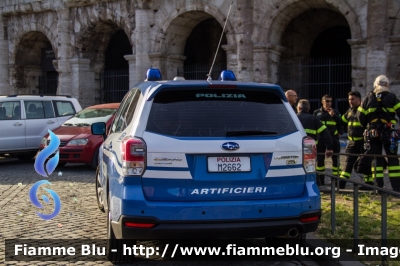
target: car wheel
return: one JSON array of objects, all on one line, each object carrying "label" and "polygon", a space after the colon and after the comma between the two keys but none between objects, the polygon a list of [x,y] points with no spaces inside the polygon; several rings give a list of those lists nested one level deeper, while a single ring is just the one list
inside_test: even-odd
[{"label": "car wheel", "polygon": [[98,208],[103,212],[105,212],[104,205],[104,191],[102,186],[99,181],[100,173],[100,168],[98,165],[96,172],[96,193]]},{"label": "car wheel", "polygon": [[13,156],[19,159],[19,160],[26,161],[32,160],[35,157],[36,153],[37,152],[31,152],[27,153],[16,154]]},{"label": "car wheel", "polygon": [[[114,264],[121,263],[131,262],[134,258],[134,257],[133,253],[131,256],[125,255],[123,255],[123,244],[126,244],[128,246],[132,246],[137,242],[132,240],[128,240],[116,239],[116,238],[111,225],[111,214],[110,210],[108,210],[107,215],[107,239],[106,252],[108,260]],[[112,252],[112,250],[117,250],[117,252]]]},{"label": "car wheel", "polygon": [[266,240],[267,245],[273,247],[284,247],[287,245],[291,246],[298,245],[304,245],[306,237],[306,234],[304,233],[298,233],[298,235],[294,237],[267,237]]},{"label": "car wheel", "polygon": [[98,159],[99,153],[99,149],[96,149],[95,153],[94,154],[92,159],[91,164],[92,169],[97,169],[98,165]]}]

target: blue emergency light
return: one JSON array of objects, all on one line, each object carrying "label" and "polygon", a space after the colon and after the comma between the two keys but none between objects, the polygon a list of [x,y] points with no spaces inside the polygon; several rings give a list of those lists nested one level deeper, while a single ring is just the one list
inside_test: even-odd
[{"label": "blue emergency light", "polygon": [[220,75],[218,80],[221,81],[237,81],[237,80],[233,71],[231,70],[223,70]]},{"label": "blue emergency light", "polygon": [[155,68],[149,68],[147,72],[145,81],[157,81],[162,80],[162,76],[160,70]]}]

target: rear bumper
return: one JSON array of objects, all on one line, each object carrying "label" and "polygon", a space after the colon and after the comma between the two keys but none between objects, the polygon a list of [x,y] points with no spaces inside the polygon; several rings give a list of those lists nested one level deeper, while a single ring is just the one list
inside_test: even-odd
[{"label": "rear bumper", "polygon": [[[220,238],[225,239],[256,238],[280,236],[286,235],[289,230],[295,228],[301,233],[314,232],[317,228],[320,220],[304,223],[299,220],[302,218],[321,216],[321,210],[303,213],[296,217],[288,217],[277,219],[250,220],[226,221],[161,221],[152,217],[143,217],[121,216],[118,222],[111,222],[115,236],[119,239],[134,239],[138,240],[163,239],[211,239]],[[136,228],[125,226],[125,222],[144,223],[153,223],[156,225],[151,228]]]}]

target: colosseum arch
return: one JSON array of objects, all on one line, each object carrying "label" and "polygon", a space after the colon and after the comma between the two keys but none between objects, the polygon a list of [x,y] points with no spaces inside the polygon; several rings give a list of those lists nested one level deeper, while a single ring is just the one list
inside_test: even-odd
[{"label": "colosseum arch", "polygon": [[[36,24],[28,24],[23,27],[23,31],[19,32],[19,34],[13,37],[12,42],[13,46],[10,50],[12,51],[10,58],[10,79],[17,93],[32,94],[46,94],[55,95],[57,90],[58,78],[58,74],[52,62],[57,58],[57,50],[54,44],[55,42],[49,39],[55,39],[55,37],[45,26]],[[52,37],[48,38],[48,34]]]},{"label": "colosseum arch", "polygon": [[274,7],[273,6],[272,14],[266,14],[260,23],[260,28],[263,33],[258,35],[257,42],[260,43],[270,43],[279,45],[281,41],[281,38],[288,24],[295,18],[305,11],[315,9],[329,9],[339,13],[347,20],[353,39],[359,39],[365,37],[366,33],[365,32],[366,29],[362,29],[358,19],[358,16],[352,8],[345,0],[340,0],[333,2],[328,2],[324,0],[318,0],[314,1],[308,0],[297,1],[295,0],[287,0]]},{"label": "colosseum arch", "polygon": [[[87,16],[88,20],[81,21],[77,19],[85,16],[75,16],[76,20],[74,23],[79,30],[74,44],[75,52],[75,57],[89,59],[90,61],[90,71],[94,73],[94,77],[95,89],[99,95],[100,102],[116,102],[120,101],[129,89],[129,66],[127,60],[122,56],[132,54],[132,41],[129,37],[130,29],[131,25],[126,25],[128,16],[123,19],[115,21],[111,20],[113,14],[99,11],[98,9],[94,9],[99,13],[97,17],[92,14],[92,9],[85,8],[75,12],[79,13],[86,12],[93,15]],[[118,89],[115,89],[115,84],[118,84]]]},{"label": "colosseum arch", "polygon": [[[161,55],[162,57],[166,57],[166,64],[161,68],[166,68],[167,74],[170,78],[177,75],[184,75],[184,70],[185,60],[197,56],[187,56],[189,50],[187,46],[191,39],[196,39],[195,35],[203,33],[203,37],[198,39],[203,39],[204,43],[203,45],[214,46],[213,51],[209,51],[205,57],[209,57],[212,62],[216,49],[226,18],[227,14],[222,13],[221,10],[228,12],[230,1],[225,1],[218,7],[209,3],[205,4],[200,2],[193,3],[192,5],[186,5],[182,3],[175,2],[175,6],[172,7],[165,4],[158,7],[156,15],[156,23],[152,38],[154,43],[151,49],[152,53]],[[226,26],[222,44],[234,44],[235,42],[232,25],[229,20]],[[220,47],[217,59],[221,64],[226,66],[226,53]],[[211,63],[207,62],[207,70],[202,70],[208,73]],[[199,75],[206,76],[199,69]],[[198,62],[199,66],[205,62]],[[192,53],[200,52],[192,50]],[[192,78],[197,78],[193,75]],[[204,40],[208,38],[211,40]]]},{"label": "colosseum arch", "polygon": [[352,89],[351,64],[351,47],[346,40],[362,38],[360,26],[353,22],[357,20],[357,16],[348,5],[339,1],[335,5],[321,0],[317,1],[286,2],[284,6],[278,8],[273,16],[264,19],[263,24],[268,21],[272,24],[267,31],[267,39],[261,41],[269,41],[269,49],[279,54],[275,65],[270,63],[267,67],[272,75],[276,75],[275,80],[285,89],[295,89],[300,97],[309,99],[313,110],[320,107],[320,100],[323,95],[328,94],[333,96],[335,102],[334,106],[343,112],[348,108],[347,99],[347,93]]},{"label": "colosseum arch", "polygon": [[[77,38],[75,45],[75,56],[81,58],[86,58],[91,60],[91,67],[97,72],[104,69],[104,54],[107,48],[110,41],[115,33],[121,30],[128,36],[125,31],[114,22],[109,20],[105,21],[96,21],[89,24],[88,27],[84,27],[81,31]],[[128,37],[128,41],[131,43],[130,39]]]}]

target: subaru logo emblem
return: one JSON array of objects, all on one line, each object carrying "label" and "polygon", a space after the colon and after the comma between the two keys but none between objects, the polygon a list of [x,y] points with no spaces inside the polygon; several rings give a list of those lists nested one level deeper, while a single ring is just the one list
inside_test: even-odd
[{"label": "subaru logo emblem", "polygon": [[223,143],[221,147],[222,147],[222,149],[230,151],[232,151],[236,150],[240,148],[239,144],[238,144],[234,142],[225,142],[227,143]]}]

